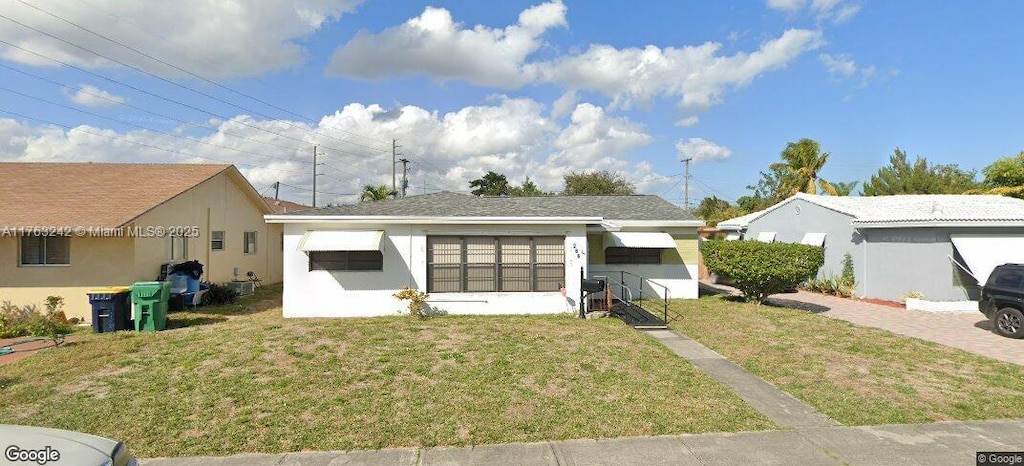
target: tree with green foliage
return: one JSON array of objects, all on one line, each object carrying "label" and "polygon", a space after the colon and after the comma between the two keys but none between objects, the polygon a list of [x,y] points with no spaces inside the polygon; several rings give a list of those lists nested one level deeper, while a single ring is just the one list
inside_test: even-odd
[{"label": "tree with green foliage", "polygon": [[850,196],[855,188],[859,183],[859,181],[854,181],[850,182],[836,182],[832,183],[833,188],[834,186],[836,196]]},{"label": "tree with green foliage", "polygon": [[918,156],[912,164],[907,159],[906,152],[896,148],[890,159],[890,165],[878,170],[877,174],[872,176],[869,181],[863,184],[861,194],[867,196],[907,194],[961,194],[978,187],[975,177],[975,172],[962,170],[957,164],[937,165],[929,165],[926,159]]},{"label": "tree with green foliage", "polygon": [[360,196],[360,202],[371,202],[387,200],[388,198],[392,198],[396,196],[395,191],[391,190],[387,185],[381,184],[376,186],[368,184],[363,187],[363,190]]},{"label": "tree with green foliage", "polygon": [[635,186],[618,173],[605,170],[604,171],[582,172],[573,172],[564,176],[564,182],[563,195],[629,195],[635,193]]},{"label": "tree with green foliage", "polygon": [[749,185],[745,188],[752,191],[752,194],[748,196],[743,196],[737,199],[738,206],[747,212],[752,212],[765,209],[785,199],[783,184],[788,172],[784,164],[776,163],[770,165],[768,170],[760,172],[760,178],[756,185]]},{"label": "tree with green foliage", "polygon": [[790,142],[782,152],[781,157],[783,167],[779,170],[784,173],[782,180],[781,190],[786,198],[800,192],[811,194],[817,194],[820,188],[822,194],[837,195],[835,187],[827,181],[818,176],[831,154],[827,152],[822,153],[820,143],[811,139],[803,138],[795,142]]},{"label": "tree with green foliage", "polygon": [[705,221],[708,226],[715,226],[722,221],[739,216],[744,215],[748,212],[738,206],[732,206],[729,202],[714,196],[704,198],[694,211],[695,215]]},{"label": "tree with green foliage", "polygon": [[489,171],[480,178],[470,181],[469,185],[472,190],[472,194],[478,196],[508,196],[510,193],[510,187],[506,176],[492,171]]},{"label": "tree with green foliage", "polygon": [[999,159],[982,169],[985,185],[992,188],[1001,187],[1013,187],[1024,186],[1024,151],[1013,157],[1004,157]]},{"label": "tree with green foliage", "polygon": [[509,196],[525,197],[532,196],[545,196],[552,195],[553,193],[542,191],[528,176],[520,186],[513,186],[510,190]]},{"label": "tree with green foliage", "polygon": [[824,262],[824,251],[822,247],[785,243],[764,243],[757,241],[735,241],[711,240],[702,242],[700,247],[701,253],[708,270],[720,276],[728,277],[741,292],[748,301],[754,301],[760,304],[771,295],[783,292],[794,287],[815,274]]}]

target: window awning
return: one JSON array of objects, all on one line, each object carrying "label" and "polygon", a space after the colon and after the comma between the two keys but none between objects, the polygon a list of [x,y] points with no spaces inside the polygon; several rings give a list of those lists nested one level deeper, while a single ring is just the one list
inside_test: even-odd
[{"label": "window awning", "polygon": [[770,243],[775,241],[776,232],[760,232],[757,236],[756,240],[761,242]]},{"label": "window awning", "polygon": [[823,247],[826,237],[826,233],[805,233],[799,244]]},{"label": "window awning", "polygon": [[297,250],[306,252],[313,251],[381,251],[384,231],[378,230],[357,231],[337,230],[312,230],[306,232],[299,241]]},{"label": "window awning", "polygon": [[676,244],[670,234],[659,232],[623,232],[610,232],[606,233],[606,246],[611,247],[644,248],[676,248]]},{"label": "window awning", "polygon": [[728,241],[739,240],[741,236],[740,233],[736,232],[729,232],[724,239]]},{"label": "window awning", "polygon": [[1024,235],[997,235],[951,234],[950,238],[956,249],[980,284],[984,285],[992,271],[998,265],[1009,263],[1024,263]]}]

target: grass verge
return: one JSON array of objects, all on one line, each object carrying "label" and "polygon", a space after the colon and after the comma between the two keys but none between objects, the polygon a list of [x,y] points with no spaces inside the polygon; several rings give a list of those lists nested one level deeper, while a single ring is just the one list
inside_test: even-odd
[{"label": "grass verge", "polygon": [[407,317],[363,319],[283,319],[273,299],[280,289],[265,290],[241,306],[214,308],[172,315],[170,325],[179,329],[154,334],[124,333],[89,335],[69,346],[46,351],[4,367],[0,383],[0,422],[72,429],[123,440],[140,456],[222,455],[243,452],[370,449],[407,446],[461,445],[565,439],[768,429],[775,426],[732,393],[650,339],[612,319],[580,320],[565,316],[447,316],[423,320]]},{"label": "grass verge", "polygon": [[672,322],[670,326],[711,348],[840,422],[849,425],[866,425],[896,423],[919,423],[948,420],[973,420],[1024,417],[1024,367],[995,360],[931,342],[903,336],[879,329],[863,327],[798,310],[765,304],[761,306],[735,301],[723,296],[710,296],[697,300],[678,300],[671,303]]}]

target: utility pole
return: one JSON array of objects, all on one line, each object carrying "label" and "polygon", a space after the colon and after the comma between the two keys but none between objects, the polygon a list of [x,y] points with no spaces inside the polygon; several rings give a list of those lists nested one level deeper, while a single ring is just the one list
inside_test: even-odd
[{"label": "utility pole", "polygon": [[393,138],[392,143],[392,152],[393,160],[392,167],[393,175],[392,192],[397,194],[397,171],[396,173],[397,156],[398,154],[397,149],[403,146],[397,145],[397,140]]},{"label": "utility pole", "polygon": [[693,158],[691,157],[682,160],[685,164],[684,189],[684,207],[688,210],[692,210],[691,208],[689,194],[690,168],[690,164]]},{"label": "utility pole", "polygon": [[318,155],[324,155],[318,152],[318,146],[314,144],[313,149],[313,164],[312,173],[313,177],[312,182],[312,207],[316,208],[316,195],[317,171],[317,166],[322,164],[317,163],[317,159]]},{"label": "utility pole", "polygon": [[274,198],[275,200],[279,200],[279,193],[280,183],[279,181],[274,183],[275,190],[275,194]]},{"label": "utility pole", "polygon": [[403,158],[398,160],[403,164],[403,171],[401,189],[401,197],[406,197],[407,187],[408,187],[407,170],[407,165],[411,162],[407,159]]}]

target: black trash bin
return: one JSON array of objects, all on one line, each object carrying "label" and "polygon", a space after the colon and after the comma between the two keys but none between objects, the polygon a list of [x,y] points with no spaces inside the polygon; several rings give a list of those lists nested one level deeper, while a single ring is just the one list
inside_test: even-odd
[{"label": "black trash bin", "polygon": [[91,290],[87,293],[92,309],[92,327],[94,333],[108,333],[121,330],[130,330],[134,328],[132,321],[129,287],[107,287]]}]

